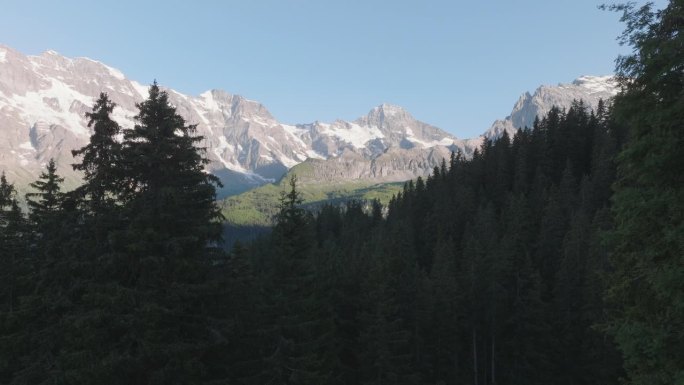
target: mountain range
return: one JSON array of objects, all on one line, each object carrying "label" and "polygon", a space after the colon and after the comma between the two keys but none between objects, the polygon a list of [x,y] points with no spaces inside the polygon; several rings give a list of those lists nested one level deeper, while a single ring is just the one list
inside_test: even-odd
[{"label": "mountain range", "polygon": [[[618,89],[611,77],[583,76],[569,84],[539,87],[533,94],[523,93],[508,117],[497,121],[479,137],[466,139],[458,138],[437,127],[417,120],[406,110],[396,105],[381,104],[354,121],[315,122],[291,125],[279,122],[261,103],[219,90],[209,90],[197,96],[186,95],[168,88],[169,100],[189,124],[196,124],[209,160],[208,170],[219,177],[225,186],[218,196],[229,196],[277,180],[293,166],[304,163],[309,171],[303,183],[335,183],[350,181],[395,182],[426,175],[453,151],[459,150],[468,156],[486,139],[497,137],[505,131],[512,135],[517,128],[532,125],[536,116],[546,113],[554,105],[567,109],[574,100],[583,100],[587,106],[595,108],[599,99],[607,99],[616,94]],[[70,152],[86,144],[91,133],[85,117],[100,92],[106,92],[117,105],[112,117],[125,128],[133,128],[136,104],[147,97],[147,87],[126,77],[122,72],[103,63],[87,58],[67,58],[51,50],[36,56],[26,55],[0,44],[0,168],[23,194],[50,158],[54,158],[69,187],[77,184],[81,176],[70,167],[75,161]]]}]

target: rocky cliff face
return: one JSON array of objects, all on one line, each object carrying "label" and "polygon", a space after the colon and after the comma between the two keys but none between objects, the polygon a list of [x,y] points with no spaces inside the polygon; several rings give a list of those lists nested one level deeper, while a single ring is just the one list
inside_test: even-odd
[{"label": "rocky cliff face", "polygon": [[[262,104],[218,90],[208,91],[198,96],[191,96],[167,89],[170,100],[188,123],[197,125],[210,161],[208,170],[221,178],[226,187],[220,195],[237,193],[279,178],[291,167],[306,161],[311,165],[310,183],[323,183],[367,179],[378,181],[399,181],[427,175],[452,151],[460,150],[468,155],[487,138],[496,137],[503,132],[530,125],[536,115],[545,113],[554,104],[567,108],[573,99],[583,99],[591,106],[616,92],[609,78],[583,77],[570,84],[539,88],[533,95],[524,94],[506,119],[497,122],[479,138],[461,140],[438,128],[417,120],[401,107],[385,104],[373,108],[367,115],[350,122],[340,120],[330,123],[316,122],[304,124],[289,125],[278,122]],[[26,56],[8,47],[0,46],[0,167],[23,193],[51,157],[55,159],[60,174],[66,177],[68,186],[76,185],[80,177],[70,166],[75,162],[70,151],[86,144],[91,133],[85,117],[100,92],[106,92],[117,105],[112,116],[125,128],[133,127],[138,103],[147,96],[147,87],[127,78],[121,72],[102,63],[86,58],[68,58],[51,51],[35,56]]]},{"label": "rocky cliff face", "polygon": [[366,157],[353,151],[345,151],[338,156],[326,160],[316,159],[308,159],[297,167],[297,174],[300,181],[306,184],[335,184],[358,180],[370,180],[388,182],[396,182],[409,180],[420,176],[425,177],[431,174],[435,166],[439,166],[443,160],[448,161],[452,150],[446,146],[435,146],[430,148],[414,148],[408,149],[392,148],[371,158]]},{"label": "rocky cliff face", "polygon": [[[381,105],[354,122],[338,121],[331,123],[316,122],[308,124],[289,125],[278,122],[262,104],[218,90],[212,90],[195,97],[167,89],[171,101],[188,123],[197,124],[199,134],[205,138],[202,145],[207,148],[208,170],[222,178],[228,190],[223,193],[233,193],[277,179],[291,167],[308,159],[358,159],[357,172],[342,173],[345,178],[373,178],[399,174],[407,179],[423,174],[420,167],[407,167],[394,171],[388,163],[379,171],[361,168],[391,149],[396,157],[409,156],[438,147],[454,149],[464,144],[440,129],[413,119],[409,113],[397,106]],[[35,56],[26,56],[8,47],[0,46],[0,167],[21,189],[34,179],[50,157],[55,159],[61,174],[67,177],[68,183],[75,184],[80,177],[70,167],[75,162],[70,151],[86,144],[91,133],[84,116],[100,92],[107,92],[117,106],[112,116],[125,128],[133,127],[137,104],[147,96],[147,87],[129,79],[117,70],[88,58],[67,58],[51,51]],[[330,173],[324,179],[336,174],[333,166],[329,166]]]},{"label": "rocky cliff face", "polygon": [[607,101],[617,94],[619,90],[617,84],[611,76],[582,76],[571,83],[552,86],[542,85],[532,94],[525,92],[516,102],[510,115],[502,120],[496,120],[490,128],[483,136],[488,137],[498,137],[506,130],[511,136],[519,128],[532,127],[536,117],[546,115],[553,106],[568,109],[574,100],[583,101],[586,106],[596,110],[599,100]]}]

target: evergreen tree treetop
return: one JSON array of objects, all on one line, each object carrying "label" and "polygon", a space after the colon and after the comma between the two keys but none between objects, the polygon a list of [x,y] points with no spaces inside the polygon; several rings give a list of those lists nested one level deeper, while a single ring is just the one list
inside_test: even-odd
[{"label": "evergreen tree treetop", "polygon": [[124,150],[125,154],[124,165],[130,174],[129,178],[136,188],[150,189],[157,192],[165,185],[174,184],[173,179],[180,174],[188,175],[194,175],[205,183],[216,185],[221,185],[217,178],[204,172],[204,167],[209,161],[202,156],[205,149],[195,147],[195,144],[203,140],[202,136],[196,135],[196,125],[186,125],[184,118],[177,113],[175,107],[170,104],[167,93],[161,90],[156,82],[149,87],[149,98],[138,104],[139,113],[135,118],[137,122],[132,130],[124,130]]},{"label": "evergreen tree treetop", "polygon": [[40,174],[39,179],[29,185],[38,192],[26,193],[27,202],[30,210],[30,217],[32,221],[41,225],[50,221],[52,214],[59,210],[64,195],[61,191],[61,183],[65,180],[58,175],[56,165],[54,159],[50,159],[46,167],[46,170]]},{"label": "evergreen tree treetop", "polygon": [[203,138],[196,134],[196,126],[187,124],[170,103],[166,92],[161,90],[156,82],[149,87],[149,98],[138,104],[139,113],[135,118],[137,122],[133,129],[124,130],[124,140],[121,152],[122,181],[126,188],[121,194],[125,208],[132,219],[129,230],[132,239],[129,245],[136,245],[154,254],[175,250],[172,254],[208,246],[207,242],[220,240],[221,230],[219,221],[222,217],[215,201],[215,186],[220,185],[219,179],[204,170],[208,161],[203,155],[204,149],[194,146]]},{"label": "evergreen tree treetop", "polygon": [[0,175],[0,208],[3,208],[9,205],[14,198],[16,191],[13,185],[7,181],[6,176],[3,171]]},{"label": "evergreen tree treetop", "polygon": [[78,150],[71,151],[74,157],[82,157],[81,163],[74,164],[73,168],[84,172],[84,184],[80,189],[93,200],[94,210],[98,211],[98,207],[107,198],[107,194],[115,194],[119,190],[117,174],[119,176],[121,146],[116,137],[121,131],[120,126],[110,117],[116,105],[111,101],[106,93],[101,93],[91,112],[85,113],[88,120],[88,126],[93,129],[89,144]]}]

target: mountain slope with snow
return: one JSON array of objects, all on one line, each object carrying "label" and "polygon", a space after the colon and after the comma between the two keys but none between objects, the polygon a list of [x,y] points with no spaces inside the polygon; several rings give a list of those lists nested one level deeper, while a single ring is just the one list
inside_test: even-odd
[{"label": "mountain slope with snow", "polygon": [[[218,90],[208,91],[198,96],[191,96],[167,89],[170,100],[188,123],[198,124],[198,133],[205,138],[201,145],[207,148],[208,170],[222,178],[229,190],[224,193],[233,193],[277,179],[293,166],[309,159],[331,159],[351,153],[365,160],[370,160],[390,149],[407,150],[407,155],[437,146],[446,146],[453,149],[463,144],[446,132],[413,119],[406,111],[397,106],[381,105],[354,122],[338,121],[331,123],[314,122],[309,124],[287,125],[276,120],[262,104]],[[86,58],[66,58],[51,50],[37,56],[28,56],[0,45],[0,167],[20,188],[35,179],[48,159],[55,158],[61,174],[73,185],[78,181],[79,175],[73,172],[71,151],[87,143],[90,133],[85,117],[100,92],[106,92],[117,105],[112,116],[125,128],[133,127],[137,104],[147,96],[147,87],[126,78],[121,72],[102,63]],[[359,179],[363,175],[348,175]],[[401,176],[409,178],[417,175]]]},{"label": "mountain slope with snow", "polygon": [[[518,127],[529,126],[536,115],[545,113],[554,104],[567,108],[573,99],[582,99],[594,107],[597,100],[614,94],[616,89],[609,78],[583,77],[570,84],[540,87],[533,95],[527,93],[521,97],[510,116],[496,123],[479,138],[461,140],[439,128],[417,120],[401,107],[385,103],[372,109],[365,115],[351,122],[339,120],[330,123],[318,122],[290,125],[279,122],[261,103],[218,90],[211,90],[196,96],[189,96],[168,88],[169,99],[189,124],[196,124],[209,160],[208,170],[218,176],[226,187],[219,195],[234,194],[278,179],[290,168],[303,162],[310,163],[309,183],[333,183],[351,180],[366,180],[375,182],[402,181],[429,174],[451,151],[460,150],[469,155],[486,138],[492,138]],[[0,44],[0,168],[23,194],[29,182],[34,181],[50,158],[55,158],[60,174],[67,178],[67,188],[76,185],[81,177],[70,166],[76,161],[70,152],[86,144],[91,133],[85,117],[100,92],[106,92],[117,105],[112,116],[125,128],[132,128],[137,111],[136,104],[147,96],[147,87],[127,78],[123,73],[100,62],[86,58],[68,58],[51,51],[35,56],[28,56]]]},{"label": "mountain slope with snow", "polygon": [[505,131],[512,136],[518,128],[532,127],[536,117],[546,115],[554,105],[564,110],[569,108],[574,100],[583,101],[586,106],[595,110],[600,99],[606,101],[616,95],[619,89],[614,79],[610,76],[582,76],[568,84],[559,84],[555,86],[541,86],[532,94],[525,92],[518,100],[514,106],[511,114],[504,119],[495,121],[489,130],[485,132],[484,137],[495,137],[501,135]]}]

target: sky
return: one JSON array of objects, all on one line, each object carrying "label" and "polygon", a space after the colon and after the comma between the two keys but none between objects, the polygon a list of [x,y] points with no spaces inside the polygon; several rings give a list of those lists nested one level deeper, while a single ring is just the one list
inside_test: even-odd
[{"label": "sky", "polygon": [[[621,47],[616,40],[623,28],[617,13],[599,10],[597,6],[605,1],[583,0],[482,0],[478,1],[400,0],[193,0],[140,0],[86,1],[4,0],[0,11],[0,43],[33,56],[52,49],[67,57],[89,57],[121,70],[128,78],[147,85],[155,79],[162,85],[193,96],[210,89],[220,89],[263,103],[277,119],[284,123],[330,122],[336,119],[353,120],[381,103],[399,104],[418,119],[441,128],[461,138],[475,137],[487,129],[494,120],[507,116],[520,95],[543,84],[567,83],[582,75],[606,75],[613,72],[615,57],[629,52],[629,47]],[[665,0],[655,2],[661,8]]]}]

